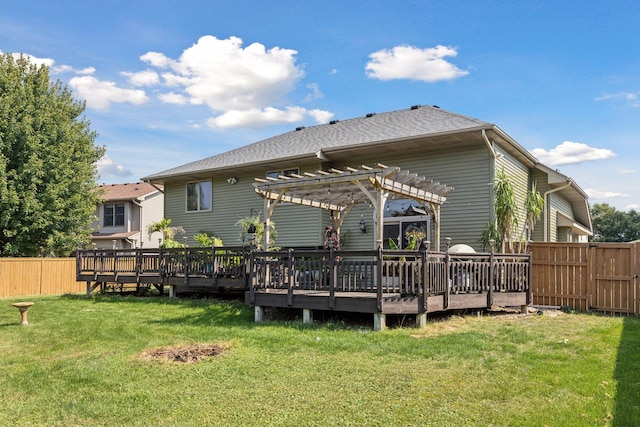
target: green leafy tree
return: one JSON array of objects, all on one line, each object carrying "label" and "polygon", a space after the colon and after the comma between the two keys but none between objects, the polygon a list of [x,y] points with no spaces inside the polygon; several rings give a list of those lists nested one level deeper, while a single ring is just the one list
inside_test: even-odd
[{"label": "green leafy tree", "polygon": [[527,242],[531,240],[531,236],[535,227],[536,222],[539,221],[542,216],[544,205],[544,200],[542,195],[537,190],[536,182],[533,182],[531,188],[527,193],[525,201],[526,223],[525,231],[526,229],[526,238]]},{"label": "green leafy tree", "polygon": [[212,232],[202,231],[192,237],[192,238],[202,246],[209,247],[213,246],[218,247],[223,246],[223,242],[221,238],[215,236]]},{"label": "green leafy tree", "polygon": [[160,220],[152,223],[147,227],[147,232],[150,240],[153,233],[160,232],[163,240],[160,246],[163,248],[179,248],[185,246],[174,239],[177,234],[184,234],[185,232],[184,228],[180,226],[171,226],[171,219],[164,218]]},{"label": "green leafy tree", "polygon": [[617,209],[605,203],[603,204],[594,204],[591,208],[591,212],[594,234],[590,240],[600,242],[626,242],[640,239],[640,215],[637,211],[633,210],[626,212],[615,210]]},{"label": "green leafy tree", "polygon": [[81,244],[90,242],[91,225],[95,218],[95,208],[99,195],[93,190],[97,177],[97,161],[104,155],[104,148],[95,146],[96,133],[91,131],[89,121],[83,116],[85,104],[74,99],[69,89],[59,81],[51,82],[48,67],[31,64],[25,57],[15,58],[9,54],[1,54],[0,59],[0,256],[67,256]]}]

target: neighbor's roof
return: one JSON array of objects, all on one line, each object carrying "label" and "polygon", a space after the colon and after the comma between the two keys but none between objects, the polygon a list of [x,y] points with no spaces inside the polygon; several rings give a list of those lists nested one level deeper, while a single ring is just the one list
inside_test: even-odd
[{"label": "neighbor's roof", "polygon": [[[342,121],[334,120],[329,123],[305,128],[304,127],[210,157],[147,176],[143,180],[150,181],[226,168],[259,164],[270,161],[304,157],[320,157],[322,152],[356,147],[374,143],[390,142],[428,136],[434,136],[465,132],[487,130],[499,130],[495,125],[483,121],[443,110],[435,106],[415,106],[408,109],[376,114],[367,114],[366,116]],[[510,143],[518,145],[500,131],[500,137],[509,139]]]},{"label": "neighbor's roof", "polygon": [[136,183],[114,184],[105,185],[105,184],[98,186],[96,190],[102,193],[100,196],[101,200],[110,201],[139,200],[151,194],[159,191],[159,189],[146,182],[138,182]]}]

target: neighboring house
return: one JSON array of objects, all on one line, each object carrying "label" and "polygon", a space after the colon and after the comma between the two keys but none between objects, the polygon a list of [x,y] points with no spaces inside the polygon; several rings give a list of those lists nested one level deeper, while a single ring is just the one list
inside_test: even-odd
[{"label": "neighboring house", "polygon": [[[222,239],[225,245],[241,244],[239,229],[234,226],[239,219],[256,212],[263,212],[266,206],[254,190],[255,178],[298,176],[321,170],[359,168],[363,165],[375,167],[378,163],[399,168],[455,188],[441,208],[440,227],[442,237],[452,237],[452,244],[467,244],[479,250],[481,233],[493,216],[492,182],[502,167],[514,184],[519,206],[523,206],[526,193],[534,181],[545,200],[544,215],[533,230],[532,239],[539,241],[584,241],[592,232],[587,196],[577,184],[567,177],[538,162],[535,157],[494,124],[442,110],[435,106],[414,106],[408,109],[359,117],[295,130],[220,154],[145,177],[144,181],[165,187],[165,217],[184,228],[189,239],[200,231],[211,232]],[[320,209],[286,203],[277,205],[272,216],[277,232],[277,246],[286,247],[323,245],[323,229],[331,222],[330,213]],[[426,208],[410,199],[387,202],[384,211],[384,243],[392,237],[402,248],[405,232],[417,229],[425,231],[428,239],[432,239],[433,227]],[[353,207],[341,228],[344,249],[371,249],[375,244],[373,210],[369,204],[363,203]],[[525,211],[520,211],[518,239],[524,235]]]},{"label": "neighboring house", "polygon": [[141,248],[157,248],[159,235],[149,237],[146,230],[151,223],[161,220],[164,216],[164,196],[161,186],[156,186],[143,182],[136,183],[101,185],[95,189],[99,192],[102,202],[96,206],[96,215],[98,219],[92,226],[98,230],[92,234],[92,243],[98,248],[109,249],[114,248],[118,249]]}]

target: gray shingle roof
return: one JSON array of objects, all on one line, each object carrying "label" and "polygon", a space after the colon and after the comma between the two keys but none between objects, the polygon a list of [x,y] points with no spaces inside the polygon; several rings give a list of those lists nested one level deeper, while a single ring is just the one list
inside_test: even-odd
[{"label": "gray shingle roof", "polygon": [[467,131],[477,129],[490,128],[494,125],[480,120],[442,110],[436,107],[423,106],[419,107],[371,115],[309,127],[285,133],[229,151],[145,177],[143,180],[151,180],[230,167],[284,159],[308,155],[313,156],[320,150],[344,148],[375,142],[390,141],[407,138]]}]

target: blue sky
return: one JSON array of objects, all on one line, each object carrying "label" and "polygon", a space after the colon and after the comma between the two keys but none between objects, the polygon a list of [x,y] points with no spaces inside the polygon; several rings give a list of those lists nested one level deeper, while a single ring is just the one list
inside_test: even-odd
[{"label": "blue sky", "polygon": [[100,183],[136,182],[139,178],[303,126],[405,108],[416,104],[431,105],[496,124],[546,164],[573,178],[590,196],[590,203],[608,203],[621,210],[640,209],[640,1],[334,1],[130,1],[60,1],[6,0],[0,9],[0,52],[31,55],[32,61],[49,65],[53,77],[71,87],[77,99],[87,100],[86,115],[108,153],[99,163]]}]

